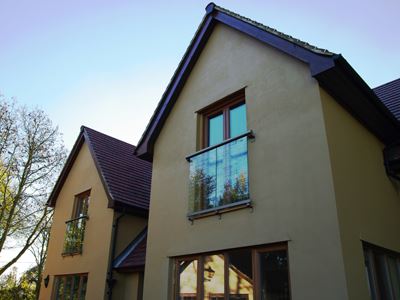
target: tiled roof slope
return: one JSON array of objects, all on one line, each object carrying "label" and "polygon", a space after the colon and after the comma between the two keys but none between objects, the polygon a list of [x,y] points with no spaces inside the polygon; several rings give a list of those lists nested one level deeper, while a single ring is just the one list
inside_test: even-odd
[{"label": "tiled roof slope", "polygon": [[87,136],[89,146],[93,152],[94,158],[105,184],[111,199],[116,202],[120,202],[140,208],[148,209],[149,205],[151,177],[151,164],[139,158],[134,155],[135,146],[94,130],[87,127],[82,127]]},{"label": "tiled roof slope", "polygon": [[51,206],[55,206],[58,195],[79,152],[84,142],[86,142],[89,148],[105,190],[109,200],[109,207],[116,208],[120,208],[137,210],[141,212],[147,212],[149,207],[151,176],[152,164],[139,158],[134,154],[135,146],[122,141],[82,125],[80,133],[63,169],[49,198],[48,203]]},{"label": "tiled roof slope", "polygon": [[144,268],[146,255],[147,233],[147,227],[123,250],[119,256],[115,259],[113,264],[114,268],[120,271],[132,271]]},{"label": "tiled roof slope", "polygon": [[374,92],[385,105],[394,116],[400,121],[400,78],[398,79],[397,79],[377,87],[373,89]]},{"label": "tiled roof slope", "polygon": [[319,54],[330,56],[336,55],[334,53],[329,51],[329,50],[317,47],[306,42],[279,31],[277,29],[270,27],[258,22],[231,11],[225,8],[219,6],[212,3],[211,5],[214,5],[214,9],[225,13],[240,20],[244,21],[263,30],[273,34],[290,42]]}]

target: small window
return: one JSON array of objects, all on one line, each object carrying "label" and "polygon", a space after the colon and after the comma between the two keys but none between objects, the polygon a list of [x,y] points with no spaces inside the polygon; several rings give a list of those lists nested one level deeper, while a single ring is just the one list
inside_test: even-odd
[{"label": "small window", "polygon": [[259,299],[266,300],[271,299],[290,300],[290,294],[289,277],[286,245],[280,245],[276,246],[263,248],[247,248],[230,250],[212,254],[200,255],[184,258],[176,259],[176,275],[177,277],[175,291],[176,291],[175,299],[183,300],[188,299],[197,299],[216,300],[225,299],[240,300]]},{"label": "small window", "polygon": [[365,243],[364,244],[365,265],[368,281],[368,283],[371,299],[375,300],[379,299],[396,300],[400,299],[400,254],[380,247]]},{"label": "small window", "polygon": [[72,218],[70,219],[75,219],[89,215],[88,214],[88,210],[90,194],[90,190],[89,190],[75,196],[74,209],[73,208]]},{"label": "small window", "polygon": [[52,300],[65,300],[69,299],[84,300],[86,294],[88,275],[86,274],[71,274],[69,275],[59,275],[55,276],[54,281]]},{"label": "small window", "polygon": [[88,219],[88,210],[90,194],[90,190],[75,196],[74,206],[71,219],[66,221],[66,231],[65,235],[63,251],[62,255],[73,255],[82,253],[84,237],[85,234],[86,222]]}]

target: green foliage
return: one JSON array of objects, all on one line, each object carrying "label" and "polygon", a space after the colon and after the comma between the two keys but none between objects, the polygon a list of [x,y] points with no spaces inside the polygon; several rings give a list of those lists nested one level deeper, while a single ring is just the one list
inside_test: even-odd
[{"label": "green foliage", "polygon": [[211,204],[207,202],[211,194],[215,192],[216,186],[215,178],[213,176],[206,174],[202,168],[198,168],[191,174],[190,179],[190,201],[192,205],[192,211],[196,211],[204,209],[210,208]]},{"label": "green foliage", "polygon": [[1,277],[0,280],[0,300],[35,300],[35,290],[36,284],[31,278],[31,273],[34,272],[32,269],[23,274],[18,280],[16,268],[12,268],[10,273]]},{"label": "green foliage", "polygon": [[235,177],[235,183],[234,181],[233,187],[230,181],[227,181],[224,186],[224,191],[221,197],[220,198],[220,205],[224,205],[232,203],[239,201],[248,199],[248,195],[247,180],[245,174],[241,173],[240,174],[236,179]]}]

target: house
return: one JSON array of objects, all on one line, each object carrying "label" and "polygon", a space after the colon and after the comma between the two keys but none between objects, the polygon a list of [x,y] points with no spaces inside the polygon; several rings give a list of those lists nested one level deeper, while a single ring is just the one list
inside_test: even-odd
[{"label": "house", "polygon": [[136,147],[86,127],[82,127],[80,133],[48,201],[48,205],[54,208],[54,215],[44,273],[44,279],[41,289],[40,299],[141,299],[144,265],[144,247],[146,243],[151,171],[151,164],[132,155]]},{"label": "house", "polygon": [[136,155],[153,163],[144,284],[144,300],[179,299],[294,299],[400,299],[400,199],[399,195],[400,125],[395,105],[399,100],[385,94],[398,95],[398,81],[373,91],[342,56],[306,43],[211,3],[207,6],[205,16],[160,101],[135,151]]}]

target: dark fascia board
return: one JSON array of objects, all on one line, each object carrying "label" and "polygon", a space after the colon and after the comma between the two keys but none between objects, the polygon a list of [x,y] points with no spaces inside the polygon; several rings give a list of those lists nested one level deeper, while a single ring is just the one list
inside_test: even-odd
[{"label": "dark fascia board", "polygon": [[337,55],[334,59],[336,63],[334,67],[314,75],[322,88],[326,91],[355,118],[377,137],[380,141],[386,145],[390,145],[400,141],[400,124],[383,103],[379,100],[377,96],[372,90],[350,65],[341,55]]},{"label": "dark fascia board", "polygon": [[221,23],[235,29],[260,41],[276,48],[310,65],[311,74],[313,75],[332,67],[334,63],[331,55],[326,55],[318,54],[295,43],[289,41],[270,32],[264,30],[254,25],[226,13],[218,9],[211,2],[206,9],[207,12],[195,35],[181,61],[159,103],[146,129],[139,142],[135,152],[140,158],[150,161],[152,161],[153,146],[158,135],[181,90],[203,49],[213,29],[217,23]]},{"label": "dark fascia board", "polygon": [[111,195],[107,185],[95,154],[91,143],[84,126],[81,126],[80,132],[78,137],[65,164],[61,173],[57,180],[54,188],[53,189],[47,202],[47,205],[54,208],[59,194],[66,179],[74,163],[76,158],[79,153],[84,142],[86,141],[90,152],[93,159],[100,178],[107,195],[108,201],[108,207],[113,209],[115,202]]},{"label": "dark fascia board", "polygon": [[101,168],[96,154],[93,148],[92,142],[90,140],[89,136],[86,131],[84,126],[82,126],[83,134],[88,145],[89,150],[93,159],[100,178],[108,199],[108,208],[114,208],[115,202],[110,191],[103,172]]},{"label": "dark fascia board", "polygon": [[212,2],[206,9],[207,13],[173,76],[137,146],[135,153],[144,160],[152,161],[154,144],[168,115],[177,99],[183,86],[217,22],[224,24],[256,39],[263,43],[273,47],[309,65],[311,75],[318,80],[319,84],[355,117],[384,143],[393,143],[399,139],[399,124],[360,76],[354,70],[341,55],[317,53],[285,38],[265,30],[255,25],[217,8]]},{"label": "dark fascia board", "polygon": [[47,205],[51,207],[55,207],[56,201],[64,183],[82,146],[84,142],[85,139],[83,135],[83,128],[81,128],[80,132],[76,141],[75,142],[73,147],[60,174],[50,195],[47,201]]},{"label": "dark fascia board", "polygon": [[[122,270],[122,268],[120,267],[122,263],[138,246],[147,236],[147,225],[126,247],[114,260],[113,263],[113,268]],[[138,266],[139,269],[142,266]],[[126,270],[131,270],[130,268]]]}]

